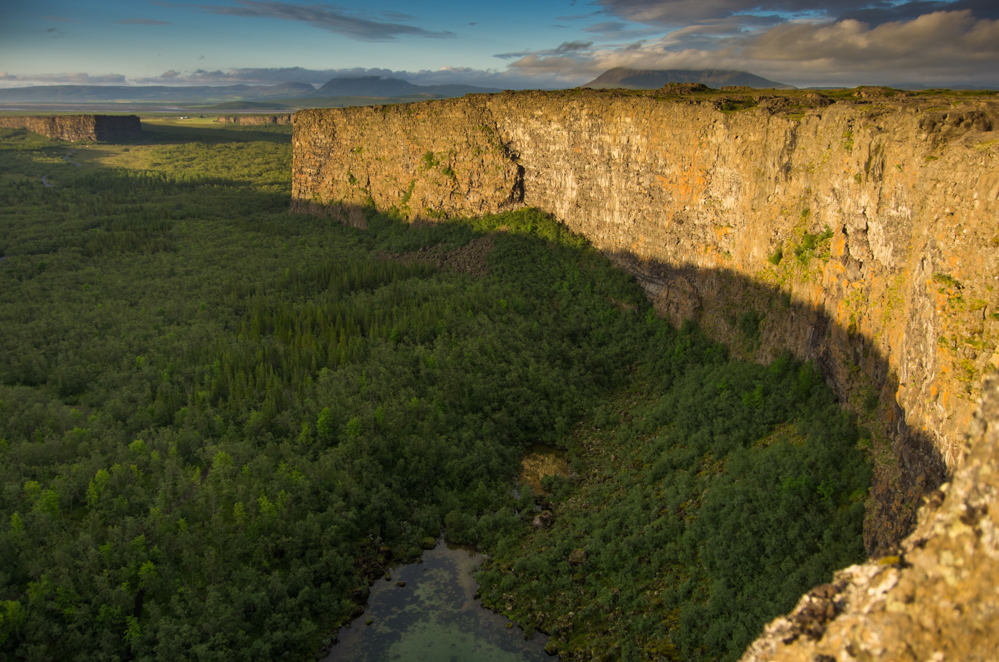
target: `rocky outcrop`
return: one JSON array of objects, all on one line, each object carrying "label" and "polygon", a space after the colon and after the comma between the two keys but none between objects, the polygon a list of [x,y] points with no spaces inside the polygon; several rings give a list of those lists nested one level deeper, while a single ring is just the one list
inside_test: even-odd
[{"label": "rocky outcrop", "polygon": [[0,117],[0,128],[23,128],[50,138],[74,142],[86,140],[108,142],[141,138],[141,126],[139,117],[134,115],[127,116],[109,115],[60,115],[58,116],[18,116]]},{"label": "rocky outcrop", "polygon": [[804,92],[650,94],[575,90],[555,93],[522,92],[393,106],[300,111],[295,115],[293,205],[296,211],[329,214],[362,226],[364,205],[395,210],[410,219],[479,215],[527,205],[549,211],[637,276],[660,312],[677,322],[692,318],[739,353],[765,362],[784,349],[819,363],[845,402],[858,411],[879,410],[873,433],[876,461],[874,497],[864,532],[870,553],[885,554],[913,529],[920,500],[964,462],[963,434],[970,423],[983,374],[999,366],[999,139],[999,99],[994,96],[942,97],[877,94],[831,96]]},{"label": "rocky outcrop", "polygon": [[999,426],[999,379],[988,380],[981,408],[973,422],[968,444],[970,454],[951,482],[940,487],[920,511],[918,528],[903,542],[899,555],[838,571],[832,583],[812,590],[789,616],[775,619],[744,655],[741,662],[795,662],[877,660],[897,662],[936,661],[995,661],[999,655]]},{"label": "rocky outcrop", "polygon": [[226,123],[244,125],[248,126],[255,125],[287,125],[292,123],[292,117],[289,113],[282,115],[244,115],[222,116],[217,117],[215,121],[221,123]]}]

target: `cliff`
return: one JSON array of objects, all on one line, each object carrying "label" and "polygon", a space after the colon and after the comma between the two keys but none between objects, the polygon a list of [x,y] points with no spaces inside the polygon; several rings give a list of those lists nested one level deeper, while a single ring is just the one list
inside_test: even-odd
[{"label": "cliff", "polygon": [[999,366],[999,226],[999,143],[991,129],[999,120],[999,101],[994,94],[960,98],[898,95],[875,88],[837,99],[803,92],[744,95],[640,93],[583,91],[510,93],[407,105],[300,111],[294,118],[293,206],[296,211],[332,214],[351,224],[363,224],[362,205],[397,210],[411,219],[478,215],[526,205],[549,211],[637,276],[660,311],[677,323],[691,318],[739,352],[765,362],[785,348],[819,363],[845,401],[862,413],[867,408],[882,411],[873,431],[877,459],[874,498],[864,533],[869,552],[887,553],[913,528],[920,499],[963,463],[963,433],[969,425],[982,374]]},{"label": "cliff", "polygon": [[227,123],[243,125],[247,126],[252,125],[287,125],[292,123],[292,117],[289,113],[282,115],[244,115],[222,116],[217,117],[215,121],[221,123]]},{"label": "cliff", "polygon": [[105,141],[130,140],[141,137],[141,124],[138,116],[80,115],[62,115],[58,116],[0,116],[0,128],[23,128],[50,138],[75,142],[84,140]]}]

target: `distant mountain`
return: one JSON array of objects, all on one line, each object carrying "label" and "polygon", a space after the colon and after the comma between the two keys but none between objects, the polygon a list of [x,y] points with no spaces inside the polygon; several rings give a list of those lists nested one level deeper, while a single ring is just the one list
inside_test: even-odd
[{"label": "distant mountain", "polygon": [[311,96],[316,89],[308,83],[289,82],[270,86],[233,85],[229,86],[112,86],[60,85],[0,89],[0,101],[30,103],[85,103],[127,101],[193,102],[271,99]]},{"label": "distant mountain", "polygon": [[362,77],[334,78],[316,90],[315,96],[326,97],[358,96],[377,97],[385,97],[398,96],[415,93],[420,87],[401,79],[373,76],[364,76]]},{"label": "distant mountain", "polygon": [[713,88],[719,88],[723,86],[742,86],[765,89],[796,89],[792,86],[772,81],[747,72],[723,70],[641,70],[618,67],[607,71],[589,83],[580,87],[600,89],[613,88],[636,89],[657,89],[669,83],[700,83]]},{"label": "distant mountain", "polygon": [[398,78],[386,78],[375,76],[365,76],[361,77],[350,77],[334,78],[318,89],[313,96],[330,98],[354,96],[363,97],[381,97],[388,98],[400,96],[423,95],[438,97],[456,97],[471,93],[489,93],[500,92],[500,89],[457,84],[439,85],[417,85]]},{"label": "distant mountain", "polygon": [[354,97],[368,99],[363,103],[378,103],[378,100],[403,97],[408,101],[430,98],[459,97],[469,93],[492,93],[502,90],[468,85],[416,85],[401,79],[366,76],[349,78],[334,78],[318,89],[307,83],[291,82],[268,86],[233,85],[227,86],[112,86],[58,85],[0,89],[0,102],[17,103],[58,104],[125,102],[168,102],[186,104],[213,104],[235,102],[275,101],[288,99],[300,102],[306,99]]}]

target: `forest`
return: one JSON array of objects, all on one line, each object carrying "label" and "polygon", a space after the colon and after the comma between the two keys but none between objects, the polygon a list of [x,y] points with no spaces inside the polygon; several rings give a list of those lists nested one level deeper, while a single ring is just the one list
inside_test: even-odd
[{"label": "forest", "polygon": [[[290,214],[291,127],[192,127],[144,120],[144,138],[131,144],[73,146],[17,130],[0,130],[0,622],[0,658],[23,660],[314,660],[339,626],[358,613],[352,597],[373,567],[418,557],[429,537],[475,545],[491,556],[478,575],[483,602],[532,631],[546,632],[563,659],[734,660],[772,617],[792,609],[800,594],[865,555],[860,533],[871,476],[866,432],[842,409],[817,368],[785,354],[768,366],[739,361],[689,323],[678,328],[656,316],[635,281],[554,219],[530,208],[479,218],[408,225],[390,210],[364,209],[365,230],[324,218]],[[571,472],[545,479],[542,494],[517,481],[524,451],[535,443],[567,449]],[[738,321],[751,336],[763,310]]]}]

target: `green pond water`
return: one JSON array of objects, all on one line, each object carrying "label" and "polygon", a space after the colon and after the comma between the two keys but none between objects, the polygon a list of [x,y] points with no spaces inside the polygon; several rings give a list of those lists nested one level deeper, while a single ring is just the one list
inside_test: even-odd
[{"label": "green pond water", "polygon": [[[547,637],[538,632],[528,641],[518,626],[508,628],[509,619],[483,608],[475,596],[477,585],[471,574],[482,559],[482,555],[454,546],[439,544],[435,549],[426,551],[419,562],[391,569],[391,580],[380,579],[372,586],[365,613],[349,626],[340,629],[337,643],[326,658],[325,662],[508,662],[553,661],[559,659],[543,652]],[[403,588],[395,582],[407,582]]]}]

